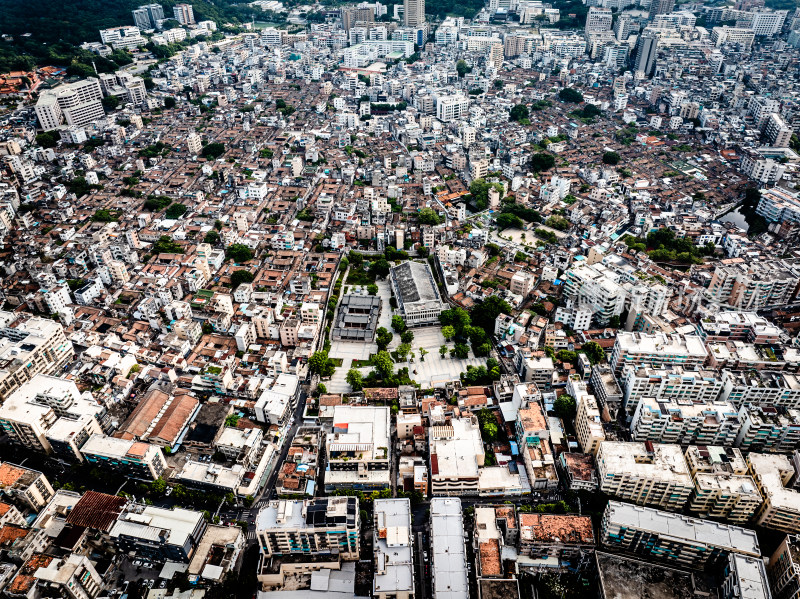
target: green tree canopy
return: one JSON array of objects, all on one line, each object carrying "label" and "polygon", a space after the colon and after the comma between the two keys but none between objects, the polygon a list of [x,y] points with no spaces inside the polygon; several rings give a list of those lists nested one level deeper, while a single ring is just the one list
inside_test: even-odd
[{"label": "green tree canopy", "polygon": [[226,250],[226,258],[230,259],[237,263],[243,263],[252,259],[254,255],[252,250],[247,245],[241,244],[231,244]]},{"label": "green tree canopy", "polygon": [[437,213],[431,208],[427,207],[421,209],[418,215],[418,222],[422,225],[430,225],[434,226],[440,224],[440,219]]},{"label": "green tree canopy", "polygon": [[251,272],[246,270],[236,270],[230,276],[232,289],[236,289],[241,283],[250,283],[255,279],[255,275]]},{"label": "green tree canopy", "polygon": [[566,102],[578,103],[583,102],[584,99],[582,95],[579,91],[568,87],[564,87],[559,93],[559,98]]},{"label": "green tree canopy", "polygon": [[517,104],[510,109],[510,120],[519,122],[529,118],[530,112],[527,106],[523,104]]}]

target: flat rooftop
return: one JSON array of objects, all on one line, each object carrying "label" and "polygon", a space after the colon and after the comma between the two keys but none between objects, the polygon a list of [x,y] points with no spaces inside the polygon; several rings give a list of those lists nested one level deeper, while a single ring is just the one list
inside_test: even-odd
[{"label": "flat rooftop", "polygon": [[662,540],[672,539],[682,543],[688,542],[716,547],[727,551],[760,557],[760,549],[756,533],[751,530],[714,521],[688,517],[636,505],[614,501],[609,501],[604,518],[611,526],[623,526],[629,529],[642,530],[658,534]]}]

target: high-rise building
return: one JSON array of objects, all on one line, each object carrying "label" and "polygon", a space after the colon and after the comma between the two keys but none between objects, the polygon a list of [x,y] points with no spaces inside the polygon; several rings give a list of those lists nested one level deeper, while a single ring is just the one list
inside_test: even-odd
[{"label": "high-rise building", "polygon": [[146,30],[151,28],[150,20],[148,12],[146,9],[140,7],[140,8],[133,10],[132,13],[134,24],[138,29],[142,30]]},{"label": "high-rise building", "polygon": [[55,129],[65,121],[69,126],[83,127],[95,120],[102,118],[105,114],[101,101],[103,96],[100,84],[97,78],[92,77],[75,83],[60,86],[54,89],[42,92],[38,100],[35,108],[40,124],[46,132]]},{"label": "high-rise building", "polygon": [[[635,71],[641,72],[648,76],[652,73],[654,67],[658,45],[658,36],[645,30],[639,39],[635,63]],[[654,1],[654,6],[658,1]]]},{"label": "high-rise building", "polygon": [[611,30],[613,18],[611,9],[592,6],[589,9],[586,20],[585,29],[585,33],[590,34],[588,33],[607,31]]},{"label": "high-rise building", "polygon": [[425,0],[404,0],[404,25],[407,27],[422,27],[425,23]]},{"label": "high-rise building", "polygon": [[34,317],[22,322],[18,322],[19,313],[0,311],[0,360],[5,365],[0,371],[0,399],[6,398],[23,384],[39,373],[48,374],[58,372],[75,356],[72,344],[66,337],[62,325],[50,319]]},{"label": "high-rise building", "polygon": [[174,18],[182,25],[190,25],[195,24],[195,19],[192,5],[182,3],[174,6],[173,9]]},{"label": "high-rise building", "polygon": [[675,0],[653,0],[650,5],[649,20],[653,20],[656,15],[664,14],[668,14],[673,12],[675,4]]},{"label": "high-rise building", "polygon": [[796,490],[787,486],[795,474],[795,470],[789,457],[785,455],[775,454],[765,454],[752,452],[747,455],[747,460],[751,474],[756,483],[764,501],[757,512],[754,522],[757,525],[790,533],[796,533],[800,528],[800,493]]}]

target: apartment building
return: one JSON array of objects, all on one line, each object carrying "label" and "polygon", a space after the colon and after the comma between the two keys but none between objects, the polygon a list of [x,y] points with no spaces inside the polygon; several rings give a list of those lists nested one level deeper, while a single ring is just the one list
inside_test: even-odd
[{"label": "apartment building", "polygon": [[72,344],[66,337],[62,325],[51,319],[33,317],[19,323],[17,314],[0,310],[0,366],[0,400],[4,399],[25,382],[30,380],[37,374],[51,374],[59,372],[74,358],[74,350]]},{"label": "apartment building", "polygon": [[583,452],[596,455],[600,445],[605,439],[605,433],[596,398],[588,392],[586,382],[573,379],[569,381],[567,391],[576,399],[577,405],[575,420],[575,427],[579,443]]},{"label": "apartment building", "polygon": [[724,571],[726,575],[722,585],[722,596],[730,598],[737,597],[748,597],[748,599],[773,599],[763,558],[743,555],[736,553],[729,553],[727,566]]},{"label": "apartment building", "polygon": [[800,378],[795,374],[787,372],[768,372],[756,370],[750,370],[732,371],[725,368],[722,372],[722,391],[719,398],[736,406],[750,405],[765,405],[780,406],[793,409],[800,409]]},{"label": "apartment building", "polygon": [[[791,301],[795,296],[800,278],[793,267],[780,260],[775,260],[770,262],[745,260],[741,258],[732,258],[717,266],[707,289],[707,294],[711,299],[739,310],[750,311],[773,306],[781,306]],[[766,203],[763,195],[756,211],[769,221],[782,220],[781,216],[775,215],[769,206],[778,203],[771,201],[775,194],[765,194],[768,199]]]},{"label": "apartment building", "polygon": [[625,366],[635,367],[648,365],[657,368],[671,366],[680,366],[687,370],[697,370],[702,367],[707,357],[707,350],[701,338],[695,335],[686,335],[659,333],[651,334],[619,331],[609,361],[612,368],[617,376],[621,374]]},{"label": "apartment building", "polygon": [[39,588],[48,590],[48,592],[66,599],[94,599],[98,597],[104,585],[103,578],[99,575],[91,561],[86,556],[73,553],[67,556],[53,559],[45,566],[37,569],[33,575]]},{"label": "apartment building", "polygon": [[781,599],[800,599],[800,539],[795,535],[786,536],[770,558],[766,567],[768,576],[773,592],[774,597]]},{"label": "apartment building", "polygon": [[468,113],[470,101],[467,97],[459,95],[454,95],[450,96],[443,96],[436,98],[436,114],[438,119],[443,122],[448,122],[460,119]]},{"label": "apartment building", "polygon": [[553,382],[553,378],[555,371],[555,366],[552,358],[543,355],[539,356],[534,356],[528,348],[519,348],[514,357],[514,364],[521,382],[534,382],[541,392],[546,392],[552,389]]},{"label": "apartment building", "polygon": [[80,450],[85,460],[106,469],[114,470],[122,473],[131,478],[145,480],[154,480],[163,476],[168,466],[160,447],[143,442],[116,438],[103,435],[93,435],[83,445]]},{"label": "apartment building", "polygon": [[693,483],[680,446],[650,443],[604,441],[600,445],[597,457],[597,467],[601,490],[609,495],[640,505],[654,506],[673,511],[677,511],[683,508],[694,489]]},{"label": "apartment building", "polygon": [[183,3],[179,3],[174,6],[173,9],[174,18],[182,25],[191,25],[195,24],[195,18],[192,5]]},{"label": "apartment building", "polygon": [[644,397],[639,402],[630,425],[632,438],[637,441],[650,441],[658,443],[697,444],[730,446],[734,444],[741,428],[738,411],[733,404],[722,401],[708,401],[702,402],[683,399],[675,399],[659,401],[651,397]]},{"label": "apartment building", "polygon": [[743,341],[750,343],[762,344],[781,343],[781,329],[766,319],[753,312],[727,311],[707,315],[700,319],[697,325],[697,333],[707,342]]},{"label": "apartment building", "polygon": [[624,365],[619,379],[623,394],[623,406],[628,422],[632,420],[641,401],[646,397],[656,402],[682,402],[701,403],[717,401],[723,387],[716,372],[709,370],[701,370],[686,368],[682,366],[671,366],[664,368],[656,368],[645,366]]},{"label": "apartment building", "polygon": [[201,512],[177,508],[170,509],[133,503],[129,503],[110,529],[109,535],[116,543],[121,552],[132,552],[139,556],[160,562],[173,561],[187,563],[193,555],[206,529],[206,521]]},{"label": "apartment building", "polygon": [[378,406],[359,406],[337,405],[333,411],[333,430],[326,437],[327,468],[325,474],[325,491],[330,492],[340,488],[348,488],[368,491],[384,489],[390,487],[390,465],[389,458],[390,436],[390,407]]},{"label": "apartment building", "polygon": [[59,453],[82,460],[80,448],[93,434],[103,434],[99,421],[105,413],[105,408],[93,399],[90,392],[81,394],[73,381],[42,374],[38,374],[10,394],[0,408],[0,428],[16,443],[37,451]]},{"label": "apartment building", "polygon": [[695,487],[689,502],[689,509],[703,517],[719,518],[735,523],[749,522],[763,501],[754,481],[747,473],[747,465],[738,449],[713,446],[693,446],[688,447],[685,456]]},{"label": "apartment building", "polygon": [[607,506],[601,523],[600,536],[601,543],[607,547],[687,568],[702,569],[710,565],[718,565],[725,562],[731,553],[760,558],[760,549],[756,533],[751,530],[707,520],[682,516],[650,508],[610,500]]},{"label": "apartment building", "polygon": [[623,399],[624,395],[617,378],[608,366],[604,364],[599,364],[592,367],[592,369],[589,381],[600,408],[608,411],[609,416],[612,420],[616,420],[623,404]]},{"label": "apartment building", "polygon": [[411,507],[409,498],[400,498],[396,499],[378,499],[374,501],[373,513],[374,527],[373,539],[374,561],[375,566],[372,596],[376,599],[409,599],[414,597],[415,586],[414,581],[414,536],[411,525]]},{"label": "apartment building", "polygon": [[2,462],[0,466],[0,489],[5,494],[18,499],[29,506],[33,510],[38,512],[46,506],[55,493],[53,488],[43,473],[7,462]]},{"label": "apartment building", "polygon": [[752,452],[746,458],[752,475],[763,498],[763,502],[755,516],[755,524],[789,533],[794,533],[800,529],[800,494],[797,490],[787,487],[795,473],[791,460],[786,455],[772,454],[764,454]]},{"label": "apartment building", "polygon": [[260,510],[256,518],[256,532],[261,548],[262,560],[278,556],[301,555],[305,556],[324,555],[332,555],[344,560],[355,560],[359,558],[360,536],[359,500],[354,497],[329,497],[301,501],[273,500]]},{"label": "apartment building", "polygon": [[592,265],[581,264],[572,268],[564,275],[564,296],[578,306],[586,306],[594,315],[595,321],[601,325],[606,325],[613,316],[619,316],[625,308],[626,292],[620,283],[620,276],[602,263]]},{"label": "apartment building", "polygon": [[738,417],[740,424],[740,429],[736,439],[735,445],[745,451],[782,452],[791,452],[800,445],[800,410],[788,409],[781,406],[762,405],[758,406],[745,404],[739,410]]}]

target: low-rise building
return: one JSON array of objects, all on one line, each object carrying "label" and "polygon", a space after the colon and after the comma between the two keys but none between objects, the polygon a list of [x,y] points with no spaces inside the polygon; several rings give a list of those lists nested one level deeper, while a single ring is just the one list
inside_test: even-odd
[{"label": "low-rise building", "polygon": [[536,558],[544,569],[557,568],[580,569],[589,561],[594,550],[595,544],[593,525],[589,516],[528,513],[519,512],[518,516],[519,522],[519,553]]},{"label": "low-rise building", "polygon": [[145,558],[161,562],[166,561],[188,562],[192,558],[207,525],[202,513],[195,511],[178,508],[168,509],[131,503],[126,507],[110,530],[109,535],[123,552],[132,552]]},{"label": "low-rise building", "polygon": [[143,442],[115,438],[104,435],[93,435],[81,448],[81,453],[87,461],[103,468],[115,470],[129,477],[146,480],[155,480],[164,475],[167,465],[163,453],[159,447]]},{"label": "low-rise building", "polygon": [[378,406],[359,406],[337,405],[333,411],[333,430],[326,438],[327,468],[325,474],[325,485],[328,492],[341,488],[348,488],[368,491],[388,488],[390,484],[389,450],[390,444],[390,407]]},{"label": "low-rise building", "polygon": [[430,505],[430,537],[432,593],[433,599],[455,599],[464,598],[469,595],[469,585],[461,501],[457,498],[432,498]]},{"label": "low-rise building", "polygon": [[373,542],[375,570],[372,596],[378,599],[408,599],[414,596],[415,585],[414,580],[414,538],[411,525],[411,507],[408,497],[398,499],[378,499],[374,501],[374,527]]}]

